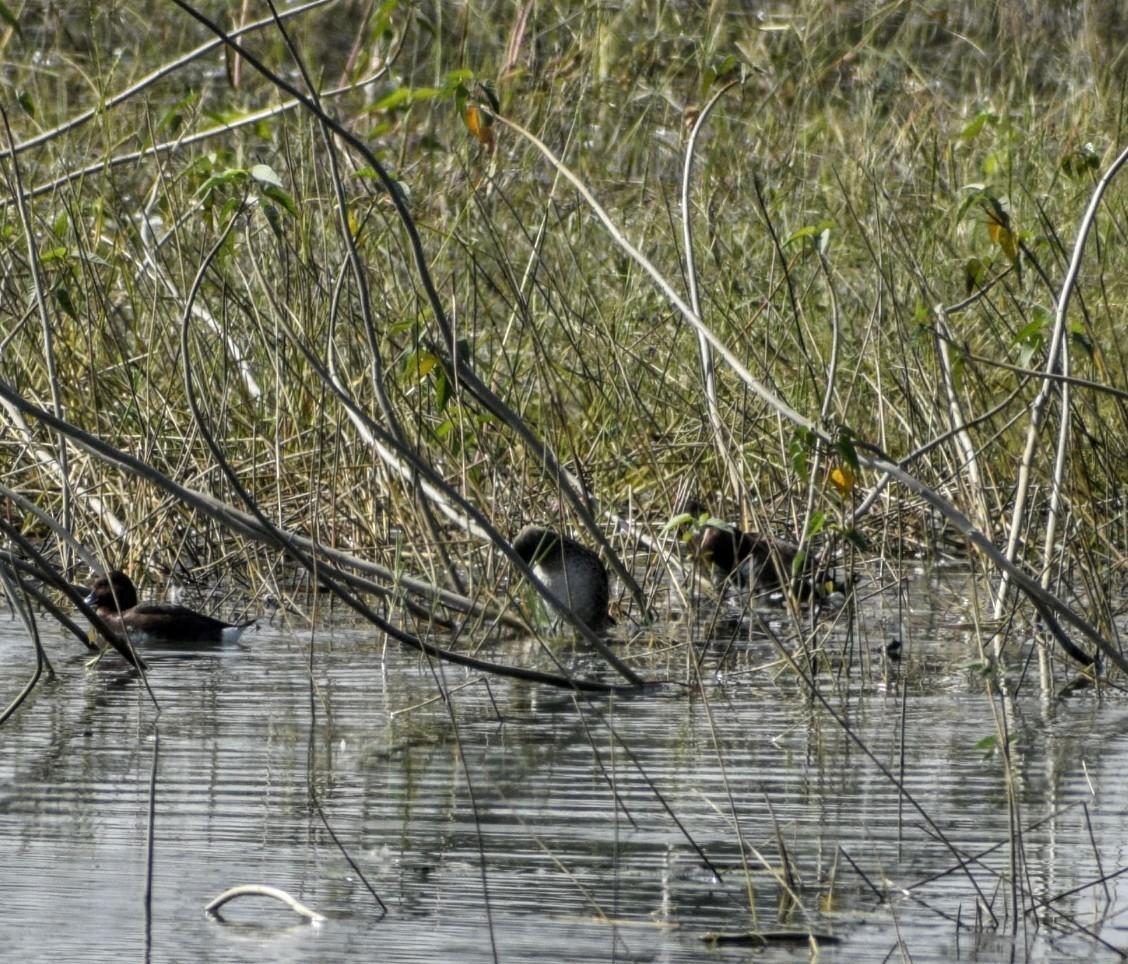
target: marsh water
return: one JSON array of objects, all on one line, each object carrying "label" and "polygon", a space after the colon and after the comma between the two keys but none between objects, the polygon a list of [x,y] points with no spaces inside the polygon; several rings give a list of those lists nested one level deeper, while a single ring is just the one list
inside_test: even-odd
[{"label": "marsh water", "polygon": [[[849,672],[825,673],[826,705],[804,694],[769,642],[741,629],[732,639],[673,645],[645,635],[618,645],[649,676],[684,681],[687,654],[702,665],[703,686],[670,685],[644,694],[585,697],[434,664],[362,627],[278,628],[265,623],[236,647],[150,655],[149,685],[161,712],[116,656],[89,670],[72,637],[44,638],[57,671],[0,730],[1,955],[5,960],[162,961],[690,961],[803,960],[813,955],[802,934],[825,935],[819,958],[826,961],[1089,960],[1128,946],[1128,896],[1118,874],[1128,863],[1128,702],[1114,694],[1043,698],[1015,650],[1015,698],[987,697],[958,582],[941,588],[925,577],[897,611],[873,603],[858,621]],[[0,620],[0,671],[6,703],[30,676],[34,654],[20,623]],[[267,897],[241,897],[207,918],[206,902],[243,883],[278,886],[327,918],[313,926]],[[1014,810],[992,737],[998,732],[993,710],[1005,719],[1013,748]],[[562,639],[552,644],[557,659],[589,675],[602,670],[587,648]],[[1054,901],[1014,922],[1007,911],[1015,871],[1029,894]],[[708,943],[704,935],[756,931],[781,937],[766,947]],[[896,663],[879,653],[893,623],[907,642]],[[792,867],[791,896],[773,873],[785,852]],[[532,643],[517,639],[490,645],[493,659]]]}]

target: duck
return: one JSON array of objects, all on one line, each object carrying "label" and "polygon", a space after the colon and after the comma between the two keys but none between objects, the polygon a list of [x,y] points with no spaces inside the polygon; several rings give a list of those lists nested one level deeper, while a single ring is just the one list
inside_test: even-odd
[{"label": "duck", "polygon": [[719,589],[732,584],[758,593],[773,594],[782,593],[787,586],[803,602],[815,597],[831,608],[844,601],[848,586],[825,570],[815,568],[812,558],[805,559],[801,565],[801,574],[795,571],[801,548],[791,542],[763,533],[743,530],[720,520],[702,518],[694,527],[687,542],[700,567],[711,573],[714,585]]},{"label": "duck", "polygon": [[778,591],[790,582],[799,547],[791,543],[761,533],[744,531],[735,526],[724,526],[707,523],[700,526],[693,534],[690,541],[691,551],[702,566],[710,570],[717,587],[730,582],[742,587],[752,587],[762,591]]},{"label": "duck", "polygon": [[553,595],[565,602],[575,615],[593,631],[598,631],[614,623],[608,612],[610,592],[607,570],[597,553],[576,540],[550,529],[534,525],[526,525],[513,539],[512,548]]},{"label": "duck", "polygon": [[234,643],[249,626],[256,624],[254,619],[239,623],[228,623],[179,605],[151,602],[139,603],[136,588],[129,576],[120,570],[113,570],[95,581],[84,602],[98,614],[110,629],[135,642],[196,643]]}]

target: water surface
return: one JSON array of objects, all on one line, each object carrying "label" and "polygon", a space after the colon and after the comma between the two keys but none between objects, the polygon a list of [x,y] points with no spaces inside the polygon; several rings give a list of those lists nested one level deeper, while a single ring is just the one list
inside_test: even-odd
[{"label": "water surface", "polygon": [[[970,635],[949,612],[930,607],[911,613],[870,610],[862,635],[832,634],[830,652],[850,657],[848,674],[831,665],[820,676],[829,707],[807,696],[769,643],[742,627],[707,646],[644,638],[619,646],[648,677],[673,676],[679,684],[643,694],[586,697],[433,664],[361,627],[261,628],[236,647],[150,657],[149,682],[161,711],[115,656],[90,671],[72,639],[49,635],[45,643],[59,673],[0,729],[0,890],[5,958],[14,960],[293,961],[355,960],[690,961],[800,960],[811,956],[803,943],[758,949],[704,944],[702,934],[754,930],[832,935],[820,958],[831,962],[900,959],[899,939],[912,960],[1089,960],[1107,950],[1075,930],[1081,924],[1116,946],[1128,948],[1121,878],[1093,887],[1094,880],[1128,866],[1124,828],[1128,703],[1115,696],[1043,700],[1029,679],[1014,699],[993,701],[1013,736],[1014,814],[999,754],[980,742],[998,732]],[[229,887],[253,882],[283,888],[329,919],[313,927],[265,897],[228,903],[222,922],[205,917],[204,904]],[[18,623],[0,621],[0,681],[9,700],[31,673],[32,651]],[[1026,888],[1042,898],[1078,892],[1022,919],[1015,940],[1007,911],[1013,858]],[[874,653],[893,618],[910,639],[899,664]],[[597,658],[569,641],[552,643],[562,662],[601,673]],[[491,643],[491,658],[526,658],[534,643]],[[794,898],[775,877],[783,852],[792,865]],[[704,685],[687,688],[687,663],[701,659]],[[149,822],[152,826],[151,912],[146,912]],[[1012,815],[1023,827],[1021,852],[1010,846]],[[928,819],[898,792],[899,779]],[[388,908],[383,913],[356,868]]]}]

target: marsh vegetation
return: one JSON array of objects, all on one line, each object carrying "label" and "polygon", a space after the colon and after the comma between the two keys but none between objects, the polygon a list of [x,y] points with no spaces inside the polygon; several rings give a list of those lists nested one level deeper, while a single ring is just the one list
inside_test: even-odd
[{"label": "marsh vegetation", "polygon": [[[119,567],[159,596],[176,586],[203,609],[248,612],[309,640],[290,665],[331,715],[331,697],[316,685],[320,634],[328,626],[370,627],[368,659],[401,645],[451,673],[561,692],[550,718],[574,714],[588,750],[608,741],[640,775],[645,732],[617,737],[612,712],[591,721],[583,699],[675,700],[709,735],[746,889],[775,888],[803,913],[778,928],[735,918],[731,929],[827,934],[815,911],[837,878],[810,870],[806,889],[781,832],[767,857],[739,829],[753,803],[724,781],[739,761],[724,720],[726,687],[753,674],[790,728],[802,716],[828,745],[857,753],[911,818],[909,833],[943,840],[973,910],[949,922],[953,933],[1022,935],[1088,932],[1091,950],[1125,907],[1101,885],[1105,847],[1080,820],[1069,848],[1093,848],[1094,865],[1068,881],[1098,907],[1083,926],[1071,901],[1055,902],[1025,845],[1024,754],[1049,733],[1066,691],[1099,714],[1123,702],[1128,351],[1120,333],[1128,288],[1128,213],[1121,165],[1128,142],[1128,29],[1116,2],[740,4],[622,0],[618,4],[314,2],[294,6],[120,2],[70,7],[34,2],[0,8],[4,65],[0,303],[0,575],[40,672],[60,654],[31,645],[44,621],[80,655],[89,643],[75,587]],[[942,679],[919,632],[922,578],[964,646],[945,663],[993,724],[980,738],[1008,816],[998,861],[976,864],[929,805],[914,795],[907,761],[875,753],[853,713],[879,690],[901,699]],[[612,633],[561,640],[540,618],[528,572],[507,542],[527,523],[547,524],[597,549],[613,575]],[[686,551],[687,536],[711,517],[795,544],[795,572],[829,571],[846,591],[840,607],[790,597],[767,605],[702,581]],[[424,675],[447,702],[432,738],[459,748],[471,783],[478,746],[460,744],[456,676]],[[651,783],[654,820],[684,816]],[[1014,726],[1021,705],[1046,714],[1045,731]],[[68,694],[29,688],[39,704]]]}]

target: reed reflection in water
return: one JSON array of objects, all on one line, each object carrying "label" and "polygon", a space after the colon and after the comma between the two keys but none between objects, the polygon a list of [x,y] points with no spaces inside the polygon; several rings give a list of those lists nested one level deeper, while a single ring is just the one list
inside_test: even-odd
[{"label": "reed reflection in water", "polygon": [[[747,958],[748,948],[702,945],[705,932],[812,930],[841,940],[821,951],[827,960],[875,960],[896,952],[898,937],[914,959],[1090,959],[1094,945],[1050,927],[1021,929],[1017,950],[1009,939],[974,930],[976,892],[952,853],[828,712],[774,670],[771,647],[754,642],[715,666],[704,689],[591,699],[430,665],[359,628],[316,632],[313,689],[306,673],[309,637],[263,628],[235,647],[152,657],[150,681],[161,708],[159,721],[143,689],[112,656],[90,673],[61,637],[46,641],[60,674],[0,730],[0,847],[6,858],[0,896],[9,925],[3,944],[11,959],[283,960],[568,960]],[[826,690],[833,705],[887,770],[898,777],[962,856],[981,855],[969,872],[1001,918],[1011,858],[1007,798],[998,761],[979,743],[996,731],[980,679],[966,668],[966,640],[955,632],[908,651],[901,664]],[[1105,873],[1121,869],[1125,711],[1086,697],[1047,707],[1032,695],[1009,704],[1029,884],[1048,897],[1099,876],[1079,803],[1087,803]],[[250,882],[281,887],[329,918],[313,928],[269,900],[245,899],[224,907],[225,924],[204,918],[204,904],[230,886]],[[5,692],[13,693],[30,671],[31,647],[5,622],[0,639]],[[144,906],[151,781],[155,785],[151,919]],[[390,910],[385,917],[334,841],[320,814]],[[781,868],[781,842],[792,867],[793,898],[762,861]],[[1084,917],[1105,895],[1092,887],[1068,904]],[[781,944],[756,955],[791,961],[798,949]],[[1108,884],[1113,908],[1121,897],[1116,878]],[[434,698],[441,681],[450,703]]]}]

